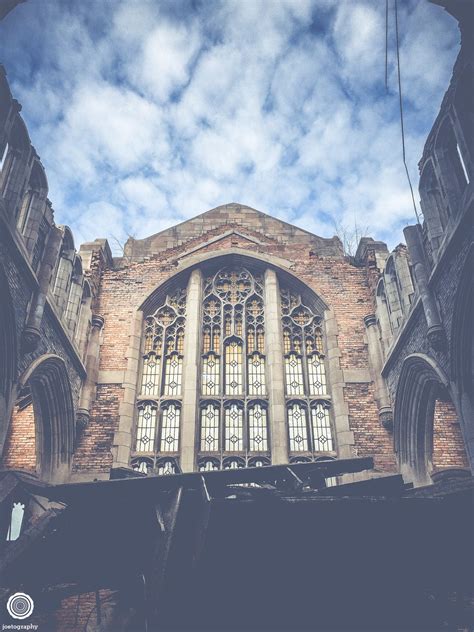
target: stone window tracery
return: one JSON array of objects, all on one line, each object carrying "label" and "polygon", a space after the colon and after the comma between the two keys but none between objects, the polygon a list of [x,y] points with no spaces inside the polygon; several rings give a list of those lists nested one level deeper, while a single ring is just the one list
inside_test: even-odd
[{"label": "stone window tracery", "polygon": [[282,325],[285,374],[285,383],[287,402],[287,416],[290,459],[299,458],[304,454],[316,459],[319,453],[335,451],[330,418],[330,406],[327,389],[324,359],[322,319],[303,303],[302,296],[287,288],[281,288]]},{"label": "stone window tracery", "polygon": [[[184,347],[184,337],[186,313],[186,292],[180,288],[167,295],[164,303],[152,314],[146,317],[144,325],[144,343],[142,359],[142,369],[134,451],[133,468],[144,473],[153,472],[167,474],[179,471],[179,445]],[[163,454],[170,455],[163,461]]]},{"label": "stone window tracery", "polygon": [[[230,266],[193,276],[197,280],[188,282],[190,313],[186,317],[186,291],[179,288],[171,291],[158,309],[146,317],[144,322],[141,372],[138,384],[136,427],[131,465],[140,473],[170,474],[180,471],[180,430],[184,422],[183,443],[189,445],[191,427],[196,428],[196,449],[194,463],[200,471],[264,466],[271,464],[270,441],[270,417],[274,404],[269,400],[266,352],[284,380],[289,451],[288,458],[315,460],[325,454],[330,457],[335,450],[331,424],[330,400],[327,391],[321,317],[305,304],[300,294],[286,287],[266,290],[264,276],[241,266]],[[279,337],[276,354],[266,347],[265,316],[267,300],[273,319],[268,336]],[[185,348],[185,325],[188,317],[189,332]],[[183,375],[187,381],[183,407]],[[186,456],[189,469],[191,460],[188,446]],[[282,329],[278,332],[279,318]]]},{"label": "stone window tracery", "polygon": [[261,453],[264,464],[269,463],[268,425],[265,356],[264,297],[264,281],[262,276],[255,274],[244,268],[224,268],[204,279],[204,289],[202,325],[202,358],[200,424],[200,445],[199,468],[206,469],[244,467],[249,463],[250,454]]}]

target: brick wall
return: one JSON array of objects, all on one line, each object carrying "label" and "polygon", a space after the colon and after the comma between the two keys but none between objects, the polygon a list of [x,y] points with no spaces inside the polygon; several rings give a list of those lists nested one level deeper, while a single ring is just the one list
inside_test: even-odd
[{"label": "brick wall", "polygon": [[21,411],[18,406],[14,407],[4,451],[4,455],[1,461],[1,467],[9,469],[22,469],[32,472],[36,472],[36,438],[34,412],[32,403],[31,403]]},{"label": "brick wall", "polygon": [[112,465],[112,456],[110,450],[115,430],[118,426],[119,414],[119,405],[122,400],[123,392],[120,386],[115,384],[99,385],[97,389],[97,398],[91,409],[91,418],[89,423],[82,435],[78,440],[74,456],[73,471],[91,470],[99,472],[108,472]]},{"label": "brick wall", "polygon": [[393,450],[393,443],[392,434],[385,430],[380,422],[374,423],[377,416],[377,409],[374,397],[374,384],[352,384],[344,389],[349,408],[349,420],[351,429],[354,433],[357,456],[361,457],[374,456],[374,467],[378,470],[392,472],[396,470],[396,462]]},{"label": "brick wall", "polygon": [[468,468],[469,466],[465,451],[464,444],[455,408],[451,401],[445,401],[438,399],[435,404],[433,423],[433,449],[432,462],[434,471],[445,468]]},{"label": "brick wall", "polygon": [[[300,242],[284,241],[272,232],[262,233],[258,231],[260,219],[251,227],[239,223],[239,214],[231,217],[227,210],[220,223],[214,212],[214,225],[208,230],[192,236],[189,241],[170,246],[171,239],[166,243],[169,247],[132,263],[124,257],[115,269],[106,269],[102,276],[96,309],[105,319],[100,354],[99,371],[125,370],[128,364],[126,356],[133,317],[144,300],[161,284],[182,271],[188,258],[235,248],[244,254],[270,255],[285,260],[289,271],[321,297],[334,312],[337,323],[341,369],[369,369],[369,359],[363,317],[373,311],[372,298],[365,268],[357,267],[334,248],[329,255],[327,249],[318,249],[318,238],[312,239],[310,235],[301,230]],[[117,416],[109,412],[112,407],[117,411],[122,391],[117,385],[98,388],[96,404],[91,412],[91,422],[77,451],[74,466],[76,470],[103,468],[105,462],[110,462],[111,429],[116,424]],[[382,469],[389,470],[395,467],[391,437],[380,425],[372,389],[367,383],[366,392],[361,395],[358,384],[345,390],[346,401],[352,410],[364,405],[363,421],[357,422],[355,412],[353,420],[357,430],[356,441],[360,443],[360,454],[377,454],[376,461]],[[183,286],[187,281],[187,275],[183,272]],[[228,233],[233,228],[240,233]]]}]

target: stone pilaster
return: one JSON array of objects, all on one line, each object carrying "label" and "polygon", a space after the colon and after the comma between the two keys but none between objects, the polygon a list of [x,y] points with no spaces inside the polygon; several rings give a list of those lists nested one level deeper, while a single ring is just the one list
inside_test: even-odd
[{"label": "stone pilaster", "polygon": [[78,431],[82,431],[87,426],[90,416],[90,407],[95,396],[95,392],[98,376],[99,357],[100,345],[100,335],[104,322],[103,316],[93,314],[91,322],[91,329],[87,349],[87,354],[85,360],[85,364],[87,376],[82,389],[79,406],[76,415],[76,426]]},{"label": "stone pilaster", "polygon": [[334,424],[335,428],[338,457],[343,458],[351,458],[355,456],[355,451],[354,446],[355,442],[354,435],[350,427],[348,405],[344,396],[344,389],[346,385],[343,372],[341,368],[340,361],[341,352],[338,345],[338,328],[334,312],[331,310],[326,310],[325,315],[325,322],[327,354],[328,383],[330,387]]},{"label": "stone pilaster", "polygon": [[27,320],[23,335],[23,342],[24,350],[29,352],[35,350],[40,340],[40,330],[52,271],[55,265],[59,250],[62,236],[60,230],[53,227],[50,231],[43,258],[38,273],[38,286],[30,306]]},{"label": "stone pilaster", "polygon": [[200,351],[200,331],[202,296],[202,279],[200,270],[194,269],[191,274],[187,287],[186,310],[186,325],[185,332],[182,388],[183,388],[182,396],[180,465],[183,472],[193,472],[196,468],[196,443],[198,410]]},{"label": "stone pilaster", "polygon": [[281,327],[281,317],[280,296],[278,279],[274,270],[268,268],[265,273],[265,344],[267,377],[268,383],[271,454],[273,464],[288,463],[288,441],[285,400],[285,386],[283,356],[283,345]]},{"label": "stone pilaster", "polygon": [[404,233],[413,268],[416,283],[421,299],[428,328],[427,336],[429,342],[433,349],[438,350],[443,349],[446,343],[446,335],[440,317],[438,309],[433,292],[428,283],[428,275],[423,244],[421,236],[421,227],[417,225],[404,227]]},{"label": "stone pilaster", "polygon": [[364,317],[364,322],[366,327],[368,347],[369,359],[371,370],[371,374],[375,387],[375,395],[378,406],[379,419],[384,428],[391,431],[393,427],[393,415],[387,387],[384,379],[381,374],[383,366],[383,355],[381,343],[379,336],[375,315],[371,314]]}]

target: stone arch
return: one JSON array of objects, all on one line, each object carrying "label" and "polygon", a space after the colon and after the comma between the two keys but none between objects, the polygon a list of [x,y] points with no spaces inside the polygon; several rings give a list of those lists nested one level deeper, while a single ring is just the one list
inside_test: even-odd
[{"label": "stone arch", "polygon": [[451,371],[454,389],[456,393],[466,447],[472,468],[474,468],[474,335],[472,321],[474,310],[474,292],[472,280],[472,272],[474,268],[474,246],[471,246],[462,271],[455,301],[451,337]]},{"label": "stone arch", "polygon": [[53,295],[61,317],[66,309],[68,298],[71,279],[73,273],[73,269],[75,257],[75,251],[73,235],[69,227],[65,226],[59,226],[63,236],[60,251],[55,271],[53,275]]},{"label": "stone arch", "polygon": [[385,281],[383,275],[378,282],[376,290],[376,315],[383,347],[385,354],[386,354],[390,346],[393,335],[389,312],[387,302],[387,298],[385,288]]},{"label": "stone arch", "polygon": [[450,210],[448,205],[444,202],[440,185],[435,172],[433,162],[430,158],[424,165],[420,178],[419,188],[421,205],[432,249],[435,253],[437,251],[443,238],[445,228],[448,222],[450,215]]},{"label": "stone arch", "polygon": [[392,330],[396,332],[400,327],[403,317],[401,298],[401,289],[395,262],[394,256],[392,253],[387,260],[384,271],[385,287],[386,294],[392,326]]},{"label": "stone arch", "polygon": [[[192,276],[199,271],[204,272],[230,266],[237,266],[245,268],[253,273],[271,271],[277,276],[282,284],[293,286],[303,296],[305,305],[326,320],[323,326],[326,331],[328,353],[337,346],[337,329],[333,315],[328,305],[308,284],[297,277],[290,269],[290,263],[281,258],[253,253],[237,248],[230,248],[222,251],[202,253],[180,262],[176,262],[177,271],[141,298],[133,317],[128,346],[126,353],[127,365],[123,382],[124,394],[124,403],[119,406],[120,421],[118,429],[115,433],[112,452],[115,466],[127,466],[130,458],[132,435],[134,424],[134,406],[130,403],[136,401],[137,393],[137,380],[139,369],[139,359],[141,355],[144,316],[153,313],[161,306],[167,295],[175,286],[186,287]],[[351,436],[347,414],[343,402],[342,386],[333,406],[334,416],[338,421],[336,432]],[[328,362],[328,382],[335,385],[333,389],[340,388],[336,378],[336,369]],[[339,356],[334,361],[340,374]],[[329,313],[330,323],[329,327],[326,317]],[[183,409],[186,407],[183,401]]]},{"label": "stone arch", "polygon": [[230,248],[225,250],[214,252],[206,252],[201,255],[196,255],[179,263],[181,269],[164,281],[153,290],[142,297],[138,310],[145,313],[152,311],[158,307],[159,301],[163,299],[169,288],[179,282],[185,283],[193,269],[204,267],[216,267],[231,265],[246,267],[251,271],[263,272],[267,268],[273,269],[282,280],[288,284],[293,284],[295,289],[303,293],[311,308],[321,315],[328,309],[328,305],[322,296],[317,293],[304,282],[291,272],[289,268],[291,264],[285,260],[271,255],[262,255],[258,253],[250,253],[237,248]]},{"label": "stone arch", "polygon": [[466,178],[459,153],[460,149],[450,115],[446,115],[440,124],[437,131],[434,143],[434,152],[438,163],[440,167],[440,175],[446,199],[451,211],[451,215],[455,216],[459,214],[460,210],[460,201],[467,184]]},{"label": "stone arch", "polygon": [[31,393],[35,424],[36,446],[36,468],[38,476],[43,480],[52,481],[62,481],[68,476],[72,458],[74,444],[75,424],[74,406],[70,383],[64,360],[58,356],[50,354],[42,356],[35,360],[23,375],[20,381],[21,388],[28,388]]},{"label": "stone arch", "polygon": [[66,325],[71,332],[73,333],[77,327],[81,303],[84,278],[81,257],[76,255],[74,259],[71,279],[65,311],[65,317]]},{"label": "stone arch", "polygon": [[44,167],[38,159],[34,159],[31,170],[22,200],[17,225],[20,232],[27,238],[29,242],[34,242],[37,235],[48,192],[48,185]]},{"label": "stone arch", "polygon": [[0,264],[0,347],[1,351],[0,356],[0,452],[3,451],[3,447],[8,429],[13,402],[15,397],[14,393],[14,389],[17,373],[17,339],[15,323],[15,315],[7,278],[2,266]]},{"label": "stone arch", "polygon": [[25,124],[17,113],[10,132],[7,139],[8,148],[3,163],[3,167],[0,173],[0,192],[6,200],[7,205],[12,221],[16,221],[19,210],[19,205],[23,195],[30,169],[28,165],[28,159],[31,147],[28,133]]},{"label": "stone arch", "polygon": [[429,484],[431,480],[430,475],[433,470],[433,426],[436,406],[438,401],[449,402],[451,407],[454,411],[448,379],[434,360],[423,354],[415,353],[404,359],[396,393],[394,415],[394,441],[401,471],[408,479],[418,485]]},{"label": "stone arch", "polygon": [[453,101],[454,108],[459,125],[460,130],[459,137],[462,144],[463,156],[465,159],[465,166],[470,175],[471,181],[474,176],[474,159],[472,143],[474,136],[474,91],[472,90],[474,74],[474,68],[472,64],[468,64],[463,70],[457,81],[457,85]]}]

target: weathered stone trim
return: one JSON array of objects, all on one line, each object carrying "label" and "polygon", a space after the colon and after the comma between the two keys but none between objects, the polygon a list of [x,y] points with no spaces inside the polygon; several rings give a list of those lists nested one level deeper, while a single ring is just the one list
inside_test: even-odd
[{"label": "weathered stone trim", "polygon": [[337,338],[338,330],[336,318],[333,310],[329,309],[324,313],[326,338],[328,381],[330,387],[332,399],[332,410],[336,439],[338,457],[343,458],[350,458],[354,456],[354,450],[355,442],[354,433],[350,430],[349,415],[349,409],[344,397],[344,388],[346,384],[340,364],[341,353],[338,346],[338,342]]},{"label": "weathered stone trim", "polygon": [[124,394],[123,399],[119,406],[119,421],[118,430],[115,432],[112,447],[113,463],[113,467],[129,467],[133,436],[133,431],[135,411],[135,404],[137,393],[137,381],[139,369],[139,362],[143,323],[143,312],[139,310],[133,315],[131,326],[127,351],[125,356],[127,360],[127,366],[122,384]]},{"label": "weathered stone trim", "polygon": [[183,377],[182,382],[182,402],[180,444],[180,464],[183,472],[191,472],[197,470],[196,455],[197,436],[199,429],[199,425],[197,421],[198,413],[200,354],[201,311],[202,301],[202,277],[200,269],[196,269],[191,273],[187,288],[186,303],[186,322],[184,344]]},{"label": "weathered stone trim", "polygon": [[266,371],[268,379],[271,457],[273,464],[288,463],[288,436],[286,416],[285,391],[285,382],[283,358],[283,345],[281,329],[281,316],[280,291],[278,278],[274,270],[268,268],[265,273],[265,337]]}]

